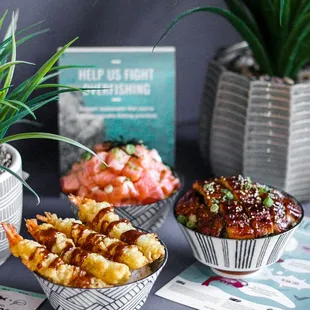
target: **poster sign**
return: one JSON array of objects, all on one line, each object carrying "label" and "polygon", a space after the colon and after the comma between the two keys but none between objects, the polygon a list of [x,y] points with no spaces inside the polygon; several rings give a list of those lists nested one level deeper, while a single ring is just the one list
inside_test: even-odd
[{"label": "poster sign", "polygon": [[[76,47],[67,49],[58,62],[60,66],[80,65],[80,68],[72,68],[63,70],[59,76],[59,83],[80,88],[95,88],[84,93],[78,92],[61,94],[59,102],[59,133],[90,146],[105,140],[129,140],[134,139],[141,140],[150,148],[156,148],[162,156],[164,162],[170,166],[174,167],[175,129],[175,47],[158,47],[152,53],[152,47],[105,47],[91,48]],[[60,157],[61,171],[65,172],[75,160],[79,158],[79,150],[69,145],[61,144],[60,149]]]}]

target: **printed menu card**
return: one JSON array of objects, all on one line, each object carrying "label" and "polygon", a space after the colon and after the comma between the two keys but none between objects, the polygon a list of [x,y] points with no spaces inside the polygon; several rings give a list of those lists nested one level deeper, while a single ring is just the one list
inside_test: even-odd
[{"label": "printed menu card", "polygon": [[265,268],[249,277],[238,279],[226,278],[213,273],[210,268],[198,262],[193,264],[155,293],[159,296],[181,304],[186,305],[195,309],[222,310],[287,310],[291,309],[300,310],[310,309],[310,218],[305,218],[299,226],[288,244],[282,257],[277,263]]},{"label": "printed menu card", "polygon": [[42,303],[46,299],[45,295],[35,293],[17,289],[4,286],[0,286],[0,310],[36,310]]}]

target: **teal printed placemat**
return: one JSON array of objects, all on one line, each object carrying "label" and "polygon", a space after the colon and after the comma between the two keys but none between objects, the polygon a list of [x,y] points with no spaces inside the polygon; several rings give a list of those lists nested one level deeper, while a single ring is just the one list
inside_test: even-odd
[{"label": "teal printed placemat", "polygon": [[[151,47],[140,47],[78,48],[69,48],[59,61],[59,66],[81,65],[93,66],[88,68],[79,68],[62,70],[58,80],[62,84],[84,88],[105,88],[92,90],[87,93],[67,93],[60,96],[59,107],[59,128],[60,134],[73,138],[90,146],[97,142],[101,142],[103,138],[110,140],[122,138],[126,140],[134,139],[143,140],[148,147],[157,149],[161,155],[165,163],[173,167],[175,162],[175,47],[158,47],[153,53]],[[66,171],[69,165],[78,156],[76,148],[61,144],[61,170]]]},{"label": "teal printed placemat", "polygon": [[283,255],[278,262],[264,269],[252,276],[240,279],[230,279],[219,276],[212,272],[210,268],[198,262],[193,264],[159,290],[156,295],[160,296],[196,309],[225,310],[229,309],[240,310],[287,310],[291,309],[300,310],[310,309],[310,218],[305,218],[298,228],[287,246]]},{"label": "teal printed placemat", "polygon": [[36,310],[42,303],[45,300],[46,296],[41,294],[31,292],[17,289],[0,285],[0,309],[9,310]]}]

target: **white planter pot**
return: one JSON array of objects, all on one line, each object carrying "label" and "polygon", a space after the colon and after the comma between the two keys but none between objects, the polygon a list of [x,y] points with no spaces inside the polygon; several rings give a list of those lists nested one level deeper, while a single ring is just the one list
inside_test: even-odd
[{"label": "white planter pot", "polygon": [[[4,221],[14,225],[17,229],[18,233],[20,230],[22,217],[23,195],[23,186],[21,182],[16,178],[12,175],[7,172],[3,172],[5,173],[0,174],[0,222]],[[12,156],[12,163],[10,169],[20,176],[22,177],[22,162],[21,157],[18,151],[13,147],[7,144],[5,144],[8,151]],[[4,230],[0,224],[0,265],[3,264],[10,254],[8,242]]]},{"label": "white planter pot", "polygon": [[[209,64],[204,96],[201,109],[200,128],[200,146],[203,157],[210,164],[215,176],[226,176],[242,174],[250,177],[255,181],[270,185],[284,190],[301,201],[306,201],[310,199],[310,167],[308,156],[310,149],[310,83],[300,83],[292,85],[250,79],[240,74],[229,71],[224,66],[225,62],[219,59]],[[236,48],[232,52],[237,53]]]}]

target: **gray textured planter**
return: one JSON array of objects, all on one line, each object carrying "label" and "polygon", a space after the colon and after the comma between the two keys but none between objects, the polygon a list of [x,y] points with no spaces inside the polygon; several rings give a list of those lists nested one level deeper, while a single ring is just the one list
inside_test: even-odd
[{"label": "gray textured planter", "polygon": [[251,80],[243,75],[228,71],[220,60],[210,62],[206,80],[204,97],[201,107],[200,132],[200,147],[204,159],[210,163],[215,176],[243,174],[250,177],[254,180],[280,188],[302,201],[310,200],[310,163],[309,159],[310,145],[310,83],[300,83],[292,85],[255,80]]}]

